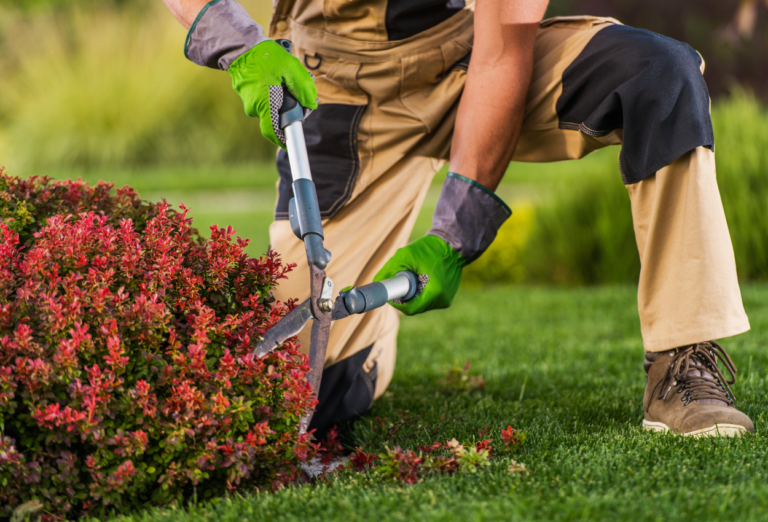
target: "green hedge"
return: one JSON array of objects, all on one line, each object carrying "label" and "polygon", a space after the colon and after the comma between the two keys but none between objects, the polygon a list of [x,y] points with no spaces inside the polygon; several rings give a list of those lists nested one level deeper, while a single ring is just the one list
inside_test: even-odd
[{"label": "green hedge", "polygon": [[734,247],[739,278],[743,280],[768,281],[768,107],[759,104],[749,94],[739,91],[729,99],[713,106],[713,117],[716,140],[716,159],[719,185]]}]

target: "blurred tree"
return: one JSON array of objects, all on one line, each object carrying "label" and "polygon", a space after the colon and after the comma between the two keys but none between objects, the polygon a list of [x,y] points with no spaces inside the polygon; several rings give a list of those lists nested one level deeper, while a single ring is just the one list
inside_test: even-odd
[{"label": "blurred tree", "polygon": [[729,92],[735,83],[751,88],[762,100],[768,100],[768,7],[767,0],[552,0],[548,11],[548,16],[584,14],[614,17],[626,24],[650,30],[688,43],[700,52],[706,61],[705,76],[711,95],[715,97]]},{"label": "blurred tree", "polygon": [[[741,0],[738,9],[731,22],[720,31],[719,37],[726,40],[735,47],[739,47],[742,40],[750,40],[753,38],[757,20],[760,0]],[[766,6],[768,6],[768,0],[763,0]]]}]

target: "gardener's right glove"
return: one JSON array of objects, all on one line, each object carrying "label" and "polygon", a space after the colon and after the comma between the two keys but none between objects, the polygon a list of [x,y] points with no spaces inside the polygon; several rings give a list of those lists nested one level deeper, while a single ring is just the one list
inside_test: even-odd
[{"label": "gardener's right glove", "polygon": [[413,315],[434,309],[447,308],[458,290],[463,268],[476,259],[488,248],[495,238],[500,227],[512,213],[509,207],[491,191],[475,181],[454,173],[449,173],[444,184],[432,221],[432,227],[425,236],[398,250],[375,276],[373,281],[380,281],[393,277],[400,271],[409,270],[419,275],[422,283],[426,282],[414,298],[404,303],[390,303],[407,315]]},{"label": "gardener's right glove", "polygon": [[186,38],[185,55],[196,64],[228,71],[232,77],[233,87],[243,101],[246,114],[260,118],[260,128],[264,137],[285,149],[285,137],[278,123],[278,110],[283,102],[283,84],[304,108],[310,110],[317,108],[317,92],[311,75],[300,62],[276,42],[266,37],[263,30],[235,0],[212,0],[201,11],[192,25]]}]

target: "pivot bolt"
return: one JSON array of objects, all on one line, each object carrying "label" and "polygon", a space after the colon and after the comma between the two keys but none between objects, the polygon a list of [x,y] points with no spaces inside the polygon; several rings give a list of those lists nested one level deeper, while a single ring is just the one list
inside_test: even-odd
[{"label": "pivot bolt", "polygon": [[333,309],[334,303],[333,299],[321,298],[318,301],[318,307],[322,312],[327,313],[331,312]]},{"label": "pivot bolt", "polygon": [[317,304],[318,309],[324,313],[328,313],[333,310],[334,302],[332,298],[334,285],[330,278],[326,277],[324,279],[320,298],[318,299]]}]

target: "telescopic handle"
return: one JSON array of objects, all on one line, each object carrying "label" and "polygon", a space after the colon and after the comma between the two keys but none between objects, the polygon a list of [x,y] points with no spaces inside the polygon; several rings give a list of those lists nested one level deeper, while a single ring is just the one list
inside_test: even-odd
[{"label": "telescopic handle", "polygon": [[418,278],[412,271],[400,271],[392,278],[379,282],[375,282],[351,289],[340,296],[344,300],[344,304],[349,314],[363,313],[382,306],[388,302],[399,299],[405,302],[415,297],[418,287]]},{"label": "telescopic handle", "polygon": [[[293,183],[294,198],[289,204],[289,214],[291,225],[297,236],[304,242],[309,264],[324,270],[330,260],[331,254],[324,248],[323,241],[324,237],[316,189],[312,178],[303,130],[304,110],[287,88],[283,87],[283,102],[278,112],[280,128],[284,133]],[[282,39],[276,41],[290,53],[292,43],[289,40]]]},{"label": "telescopic handle", "polygon": [[[279,121],[279,127],[285,131],[287,127],[296,122],[304,122],[304,109],[288,89],[283,86],[283,101],[281,106],[278,111]],[[289,53],[291,53],[292,47],[292,41],[285,39],[279,39],[275,41],[284,48]]]}]

